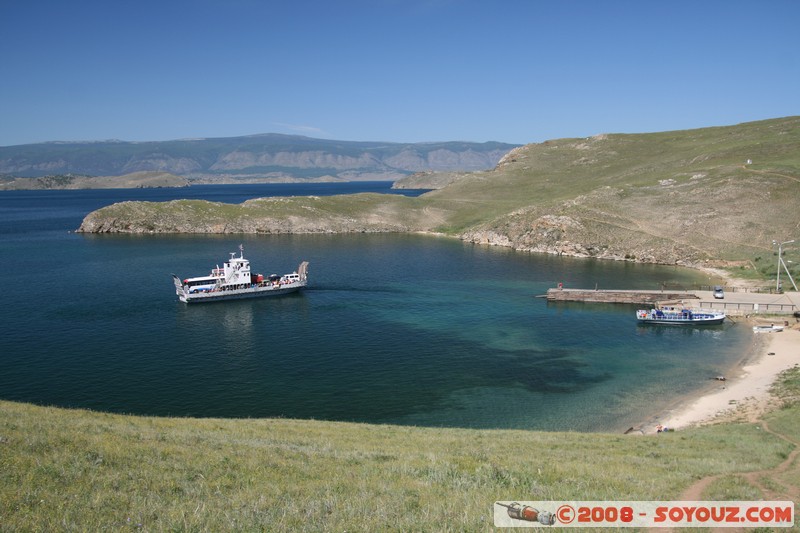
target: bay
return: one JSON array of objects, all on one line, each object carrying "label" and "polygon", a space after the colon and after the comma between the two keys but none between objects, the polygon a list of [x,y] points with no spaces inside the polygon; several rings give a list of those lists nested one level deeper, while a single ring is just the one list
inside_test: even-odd
[{"label": "bay", "polygon": [[[709,378],[737,364],[751,338],[746,329],[730,325],[702,328],[638,327],[631,306],[587,304],[550,304],[536,296],[561,282],[570,287],[629,288],[689,287],[708,280],[697,272],[671,267],[528,254],[425,235],[92,235],[73,234],[85,214],[111,202],[131,199],[161,201],[188,197],[235,203],[254,197],[374,191],[415,195],[423,191],[390,191],[388,183],[239,185],[114,191],[9,191],[0,193],[0,260],[8,279],[0,308],[0,399],[146,415],[216,417],[280,417],[433,426],[600,431],[626,429],[679,398],[709,385]],[[257,273],[289,273],[302,260],[310,261],[310,285],[304,293],[283,298],[188,306],[177,301],[170,275],[199,276],[223,261],[242,244]]]}]

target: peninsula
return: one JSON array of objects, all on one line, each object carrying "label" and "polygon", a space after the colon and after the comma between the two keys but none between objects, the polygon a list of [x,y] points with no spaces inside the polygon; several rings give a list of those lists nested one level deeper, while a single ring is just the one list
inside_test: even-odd
[{"label": "peninsula", "polygon": [[604,134],[586,138],[558,139],[511,149],[491,171],[448,173],[443,180],[436,173],[411,176],[413,187],[441,187],[417,198],[370,194],[348,196],[253,199],[238,205],[182,200],[165,203],[129,202],[112,205],[88,214],[77,231],[91,233],[265,233],[436,232],[476,243],[505,246],[525,251],[675,265],[759,269],[773,262],[771,244],[800,225],[800,117],[787,117],[731,126],[642,134]]},{"label": "peninsula", "polygon": [[187,179],[167,172],[151,171],[142,171],[116,176],[88,176],[68,174],[64,175],[49,175],[38,177],[14,177],[0,178],[0,190],[34,190],[57,189],[104,189],[137,188],[184,187],[190,185]]}]

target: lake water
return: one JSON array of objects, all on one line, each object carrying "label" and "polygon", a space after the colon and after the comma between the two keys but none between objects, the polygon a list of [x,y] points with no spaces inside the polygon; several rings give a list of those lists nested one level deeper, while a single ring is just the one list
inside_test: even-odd
[{"label": "lake water", "polygon": [[[709,379],[738,362],[752,337],[744,327],[671,328],[638,326],[631,306],[588,304],[549,304],[538,296],[561,281],[568,287],[659,288],[662,283],[691,286],[708,280],[696,272],[669,267],[535,255],[422,235],[154,236],[73,234],[87,212],[121,199],[161,200],[188,197],[238,203],[251,197],[369,191],[390,192],[386,183],[348,184],[201,186],[184,189],[0,192],[0,261],[6,279],[0,309],[0,395],[2,399],[134,414],[212,417],[282,417],[415,425],[596,431],[627,429],[681,396],[709,385]],[[285,298],[186,306],[177,300],[171,278],[203,275],[242,245],[255,273],[289,273],[303,260],[310,261],[309,289]]]}]

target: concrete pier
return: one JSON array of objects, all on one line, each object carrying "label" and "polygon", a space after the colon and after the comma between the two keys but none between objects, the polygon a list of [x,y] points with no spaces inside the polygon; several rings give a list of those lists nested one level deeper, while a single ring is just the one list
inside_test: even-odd
[{"label": "concrete pier", "polygon": [[686,300],[699,299],[695,293],[686,291],[636,290],[602,290],[580,289],[550,288],[547,292],[546,297],[548,301],[572,301],[633,304],[654,304],[661,301],[674,300]]},{"label": "concrete pier", "polygon": [[690,308],[715,309],[723,310],[730,315],[755,315],[759,314],[776,315],[791,315],[800,309],[800,293],[795,292],[778,294],[726,291],[723,299],[715,299],[711,291],[642,290],[606,290],[551,288],[546,293],[547,300],[553,302],[564,301],[635,304],[642,305],[653,305],[659,302],[674,301],[681,301],[683,305]]}]

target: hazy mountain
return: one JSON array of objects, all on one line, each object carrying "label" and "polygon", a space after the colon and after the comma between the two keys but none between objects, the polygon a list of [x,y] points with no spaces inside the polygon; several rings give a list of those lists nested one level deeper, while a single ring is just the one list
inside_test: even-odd
[{"label": "hazy mountain", "polygon": [[0,175],[31,177],[67,174],[98,176],[115,176],[145,171],[166,172],[188,178],[191,182],[282,181],[313,180],[317,181],[394,180],[418,171],[472,171],[492,168],[514,145],[495,142],[387,143],[325,140],[306,137],[276,134],[262,134],[242,137],[176,140],[159,142],[98,141],[94,142],[56,142],[0,147]]}]

